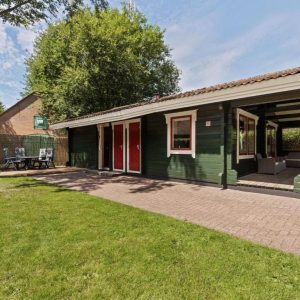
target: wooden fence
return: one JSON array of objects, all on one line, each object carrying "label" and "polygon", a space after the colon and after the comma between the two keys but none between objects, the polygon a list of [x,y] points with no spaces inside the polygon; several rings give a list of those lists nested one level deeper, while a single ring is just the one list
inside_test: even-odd
[{"label": "wooden fence", "polygon": [[54,148],[54,160],[57,165],[66,165],[68,158],[68,137],[55,137],[36,135],[25,136],[15,135],[0,135],[0,164],[3,162],[4,158],[3,148],[9,148],[9,156],[15,156],[15,147],[25,148],[25,155],[34,156],[38,156],[40,148]]}]

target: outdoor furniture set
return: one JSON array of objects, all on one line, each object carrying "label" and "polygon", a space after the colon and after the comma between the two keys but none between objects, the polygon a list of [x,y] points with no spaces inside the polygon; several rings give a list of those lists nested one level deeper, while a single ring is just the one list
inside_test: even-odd
[{"label": "outdoor furniture set", "polygon": [[300,152],[291,152],[285,157],[271,157],[263,158],[261,154],[257,154],[256,157],[257,162],[258,166],[258,173],[261,174],[273,174],[275,175],[283,171],[288,167],[289,168],[300,168]]},{"label": "outdoor furniture set", "polygon": [[4,164],[3,169],[8,169],[12,167],[16,170],[23,169],[21,168],[28,170],[26,169],[34,168],[38,167],[39,169],[43,167],[45,168],[49,168],[51,166],[55,168],[53,152],[53,148],[44,148],[40,149],[39,154],[39,156],[26,156],[25,153],[25,149],[23,148],[16,148],[15,151],[15,156],[10,156],[9,153],[8,148],[4,148],[3,150],[4,158]]}]

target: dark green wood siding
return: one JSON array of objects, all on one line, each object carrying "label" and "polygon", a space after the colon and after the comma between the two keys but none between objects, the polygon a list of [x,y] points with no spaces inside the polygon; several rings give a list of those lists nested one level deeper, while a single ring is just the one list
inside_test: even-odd
[{"label": "dark green wood siding", "polygon": [[[220,110],[218,105],[200,106],[197,113],[196,132],[196,159],[189,155],[182,155],[172,154],[168,159],[167,154],[167,127],[165,117],[163,113],[152,114],[143,118],[143,173],[147,176],[152,177],[171,178],[211,182],[221,184],[224,160],[223,151],[222,116],[223,112]],[[211,121],[211,127],[205,127],[206,121]]]},{"label": "dark green wood siding", "polygon": [[98,134],[96,126],[88,126],[84,127],[70,129],[70,157],[72,166],[90,168],[96,169],[98,165]]}]

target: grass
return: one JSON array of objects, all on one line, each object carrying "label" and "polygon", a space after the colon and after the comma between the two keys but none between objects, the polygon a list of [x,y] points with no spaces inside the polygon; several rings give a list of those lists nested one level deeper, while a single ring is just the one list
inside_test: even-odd
[{"label": "grass", "polygon": [[102,299],[272,299],[300,299],[300,258],[295,256],[257,245],[220,233],[177,220],[94,197],[81,193],[60,188],[26,178],[0,178],[0,298],[11,299],[25,298],[38,299],[65,299],[69,298]]}]

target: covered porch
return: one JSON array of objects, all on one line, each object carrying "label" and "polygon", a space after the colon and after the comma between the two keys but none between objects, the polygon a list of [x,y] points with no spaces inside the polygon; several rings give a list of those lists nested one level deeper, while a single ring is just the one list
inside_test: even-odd
[{"label": "covered porch", "polygon": [[294,191],[294,181],[296,176],[298,176],[300,170],[297,168],[287,168],[279,173],[275,175],[252,173],[248,175],[242,176],[238,178],[238,185],[241,186],[254,187],[272,189],[277,190]]},{"label": "covered porch", "polygon": [[245,100],[235,103],[232,116],[233,126],[235,134],[233,137],[233,149],[232,164],[233,168],[237,173],[237,185],[292,191],[297,191],[300,171],[300,96],[298,92],[266,96],[255,99]]}]

